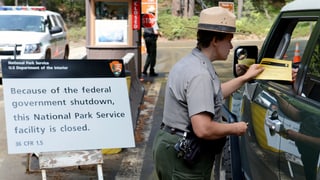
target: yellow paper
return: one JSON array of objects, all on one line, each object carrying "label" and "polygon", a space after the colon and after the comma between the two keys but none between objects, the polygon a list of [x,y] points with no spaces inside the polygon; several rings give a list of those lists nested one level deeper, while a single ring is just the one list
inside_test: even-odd
[{"label": "yellow paper", "polygon": [[239,60],[238,59],[238,64],[243,64],[249,67],[251,65],[255,63],[255,59],[249,58],[245,58],[247,59]]},{"label": "yellow paper", "polygon": [[260,66],[264,67],[264,71],[255,78],[256,79],[275,80],[281,80],[288,81],[292,81],[292,62],[287,60],[282,60],[270,58],[263,58],[260,64]]}]

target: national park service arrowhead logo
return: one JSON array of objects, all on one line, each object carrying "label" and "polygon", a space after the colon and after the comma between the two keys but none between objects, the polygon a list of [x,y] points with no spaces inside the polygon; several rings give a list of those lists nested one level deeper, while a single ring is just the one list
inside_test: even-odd
[{"label": "national park service arrowhead logo", "polygon": [[113,73],[116,77],[120,76],[120,75],[122,71],[122,63],[121,63],[118,61],[113,61],[109,64],[110,66],[110,68]]}]

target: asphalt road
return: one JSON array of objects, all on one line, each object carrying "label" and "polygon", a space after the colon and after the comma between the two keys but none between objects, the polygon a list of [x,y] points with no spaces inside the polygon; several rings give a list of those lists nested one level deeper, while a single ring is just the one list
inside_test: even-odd
[{"label": "asphalt road", "polygon": [[[136,146],[135,148],[122,149],[120,153],[104,155],[103,172],[104,179],[111,180],[115,179],[126,180],[149,180],[153,179],[153,165],[151,153],[152,141],[155,133],[159,126],[162,119],[162,115],[164,95],[164,89],[166,82],[166,77],[171,68],[178,60],[189,52],[195,45],[195,41],[178,41],[166,42],[158,41],[158,52],[156,70],[161,75],[155,78],[145,77],[142,82],[146,90],[144,101],[141,110],[135,134]],[[8,155],[7,152],[3,97],[2,86],[0,86],[0,179],[7,180],[15,179],[31,180],[42,179],[37,163],[36,159],[28,163],[28,159],[26,154]],[[52,169],[46,172],[48,179],[70,180],[75,179],[97,179],[97,168],[93,165],[87,166]],[[222,81],[232,78],[232,62],[233,52],[231,52],[228,60],[216,62],[213,63]],[[85,51],[83,47],[76,47],[71,49],[75,58],[82,56]],[[234,47],[240,44],[246,45],[251,44],[256,44],[261,45],[261,42],[253,41],[233,41]]]}]

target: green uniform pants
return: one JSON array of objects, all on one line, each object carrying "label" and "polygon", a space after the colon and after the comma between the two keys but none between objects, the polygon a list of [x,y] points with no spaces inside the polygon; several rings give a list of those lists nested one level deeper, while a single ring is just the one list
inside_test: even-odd
[{"label": "green uniform pants", "polygon": [[184,162],[183,158],[178,158],[177,153],[174,148],[174,146],[178,141],[181,137],[177,135],[173,135],[169,133],[162,130],[159,130],[156,135],[154,140],[153,147],[153,157],[155,164],[155,169],[159,180],[210,180],[212,168],[213,166],[215,154],[211,152],[205,152],[201,154],[197,162],[193,165],[189,166]]}]

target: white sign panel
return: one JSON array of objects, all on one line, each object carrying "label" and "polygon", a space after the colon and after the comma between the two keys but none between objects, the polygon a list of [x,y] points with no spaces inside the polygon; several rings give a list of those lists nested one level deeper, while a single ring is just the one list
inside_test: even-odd
[{"label": "white sign panel", "polygon": [[99,45],[127,45],[128,43],[128,38],[127,40],[128,34],[127,35],[128,27],[128,21],[126,20],[107,20],[102,19],[104,20],[96,20],[95,22],[96,28],[95,26],[96,44]]},{"label": "white sign panel", "polygon": [[22,153],[98,149],[107,148],[135,147],[128,92],[122,61],[86,60],[63,61],[59,60],[46,61],[22,60],[17,61],[11,60],[2,61],[3,75],[3,87],[5,106],[5,113],[9,154]]}]

